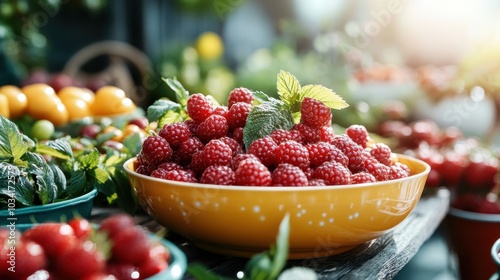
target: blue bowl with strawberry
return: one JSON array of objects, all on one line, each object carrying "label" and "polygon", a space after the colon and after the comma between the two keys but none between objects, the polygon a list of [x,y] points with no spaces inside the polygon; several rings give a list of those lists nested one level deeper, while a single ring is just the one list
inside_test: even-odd
[{"label": "blue bowl with strawberry", "polygon": [[150,280],[169,279],[181,279],[186,271],[187,263],[184,253],[172,243],[139,227],[129,215],[119,214],[107,218],[99,225],[93,225],[88,220],[80,218],[71,219],[68,223],[53,222],[0,228],[0,251],[5,253],[0,255],[0,279],[119,279],[146,279]]}]

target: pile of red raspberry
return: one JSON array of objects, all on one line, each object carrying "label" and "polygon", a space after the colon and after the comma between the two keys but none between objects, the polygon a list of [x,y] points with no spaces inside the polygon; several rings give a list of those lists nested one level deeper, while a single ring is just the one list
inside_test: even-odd
[{"label": "pile of red raspberry", "polygon": [[228,106],[214,106],[203,94],[195,94],[190,97],[187,104],[187,112],[190,119],[183,122],[167,124],[156,135],[150,136],[144,141],[142,149],[136,160],[136,172],[158,178],[187,182],[196,182],[208,184],[252,186],[318,186],[355,184],[390,180],[410,176],[409,168],[398,161],[388,146],[382,143],[374,143],[364,126],[354,125],[347,128],[345,134],[335,135],[331,126],[332,116],[330,108],[316,99],[305,98],[301,105],[301,121],[290,130],[277,129],[269,135],[256,140],[245,150],[243,143],[243,131],[248,116],[253,107],[253,96],[247,88],[236,88],[229,95]]}]

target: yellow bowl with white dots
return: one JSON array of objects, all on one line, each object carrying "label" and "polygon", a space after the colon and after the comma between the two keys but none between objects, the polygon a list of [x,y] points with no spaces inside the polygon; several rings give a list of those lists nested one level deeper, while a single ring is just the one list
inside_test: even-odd
[{"label": "yellow bowl with white dots", "polygon": [[248,257],[267,250],[275,241],[279,225],[286,213],[290,213],[289,259],[312,258],[338,254],[352,249],[366,242],[382,236],[400,223],[411,213],[421,196],[430,168],[425,162],[403,155],[398,155],[401,162],[409,166],[412,175],[405,178],[383,182],[339,186],[267,187],[223,186],[180,182],[164,180],[142,175],[133,171],[135,158],[128,160],[124,166],[140,204],[149,215],[163,226],[189,239],[195,246],[208,251],[221,254],[242,257]]}]

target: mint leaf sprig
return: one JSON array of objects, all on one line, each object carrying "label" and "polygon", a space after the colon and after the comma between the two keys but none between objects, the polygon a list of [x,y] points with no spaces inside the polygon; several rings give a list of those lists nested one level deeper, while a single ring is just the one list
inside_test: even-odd
[{"label": "mint leaf sprig", "polygon": [[330,89],[321,85],[308,85],[302,86],[296,77],[288,72],[281,70],[277,76],[277,91],[280,99],[272,98],[261,92],[254,92],[254,97],[260,103],[254,106],[247,119],[246,125],[244,129],[244,142],[246,149],[255,140],[268,135],[277,129],[281,129],[290,130],[300,119],[300,110],[302,102],[306,97],[312,98],[320,101],[330,108],[338,110],[345,108],[349,106],[342,98]]}]

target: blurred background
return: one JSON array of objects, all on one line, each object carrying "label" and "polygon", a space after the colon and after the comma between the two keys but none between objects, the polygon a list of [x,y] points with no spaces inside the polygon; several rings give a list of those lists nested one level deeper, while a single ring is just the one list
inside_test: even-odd
[{"label": "blurred background", "polygon": [[[160,77],[177,77],[189,91],[209,94],[223,102],[231,89],[239,85],[274,94],[277,71],[282,69],[292,73],[304,83],[320,83],[332,88],[350,102],[352,108],[337,119],[341,123],[362,122],[371,127],[379,123],[378,106],[389,100],[403,101],[414,118],[429,117],[444,126],[460,126],[468,134],[493,137],[495,113],[495,94],[500,86],[500,72],[497,60],[500,56],[499,3],[491,0],[469,1],[461,0],[417,1],[392,0],[320,1],[280,0],[274,1],[252,0],[150,0],[146,1],[88,0],[2,0],[0,6],[0,84],[21,85],[38,82],[47,82],[57,89],[69,84],[84,86],[93,90],[105,84],[112,84],[124,88],[129,96],[144,108],[158,98],[172,96]],[[480,90],[470,99],[473,86],[481,86]],[[478,117],[484,125],[475,126]]]},{"label": "blurred background", "polygon": [[[500,2],[491,0],[468,1],[464,0],[352,0],[325,1],[319,0],[124,0],[0,0],[0,85],[24,85],[41,82],[47,83],[57,90],[69,85],[86,87],[94,91],[105,85],[115,85],[122,88],[135,103],[145,108],[159,98],[175,96],[161,78],[177,77],[190,93],[200,92],[212,96],[223,104],[232,88],[242,86],[276,96],[276,76],[280,69],[293,73],[303,84],[323,84],[341,95],[351,106],[347,109],[334,113],[334,122],[341,126],[357,123],[383,135],[382,124],[387,121],[404,121],[429,120],[439,128],[456,127],[463,135],[476,138],[494,148],[499,143],[500,85]],[[454,279],[448,249],[438,233],[420,251],[416,258],[397,276],[401,279]]]}]

